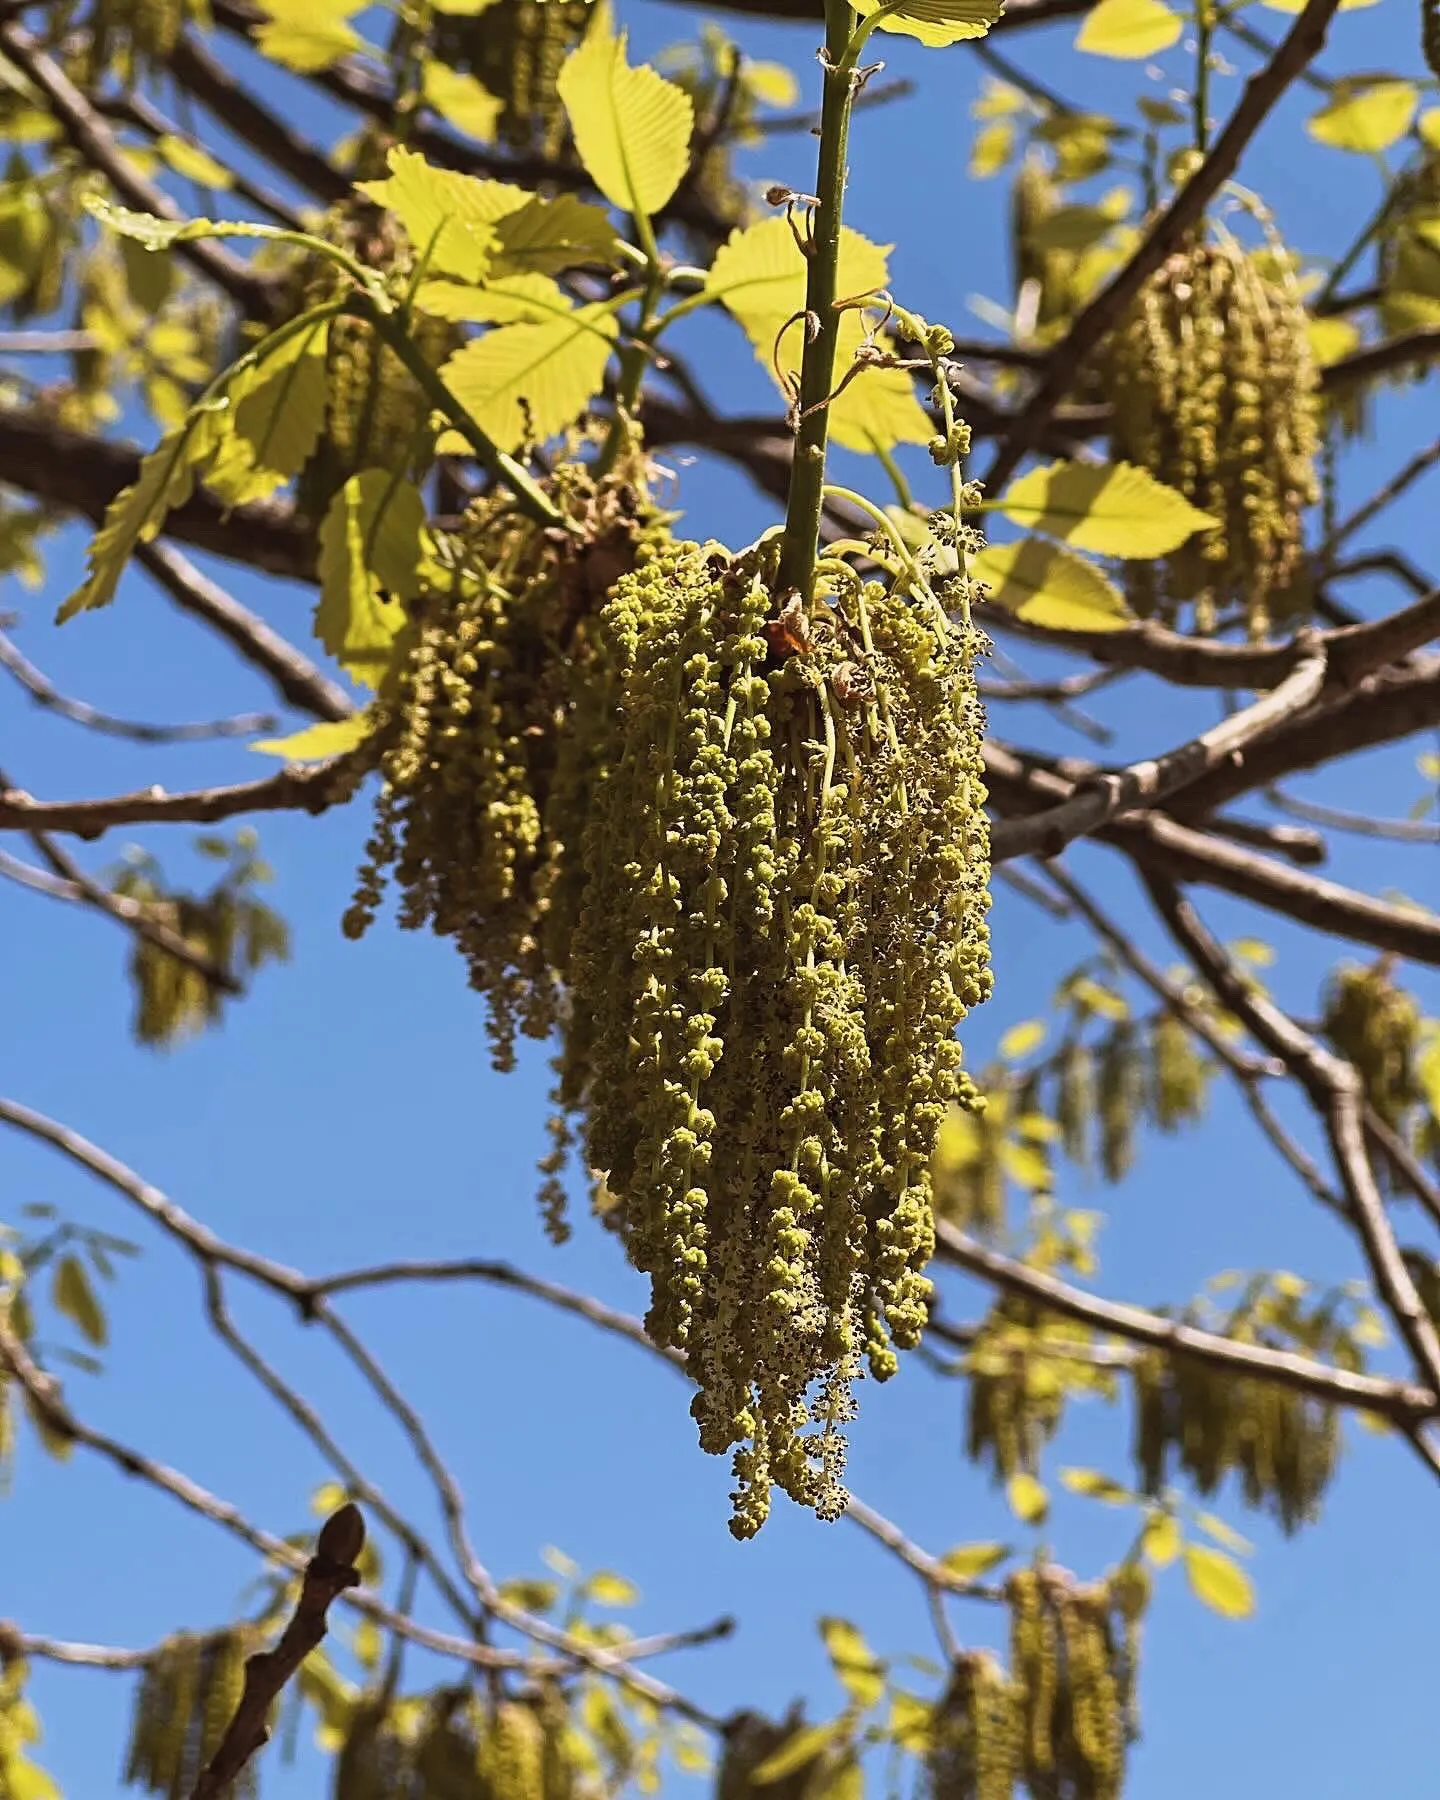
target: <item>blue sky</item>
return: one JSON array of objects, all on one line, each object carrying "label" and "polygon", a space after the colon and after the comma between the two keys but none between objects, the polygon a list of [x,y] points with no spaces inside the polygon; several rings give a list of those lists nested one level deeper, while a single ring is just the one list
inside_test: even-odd
[{"label": "blue sky", "polygon": [[[566,1248],[546,1245],[531,1197],[544,1135],[546,1068],[536,1053],[505,1078],[489,1072],[481,1011],[449,946],[382,924],[357,948],[338,929],[367,827],[365,804],[317,820],[277,814],[259,822],[297,952],[211,1035],[166,1057],[130,1045],[122,934],[105,922],[0,886],[0,1088],[98,1141],[227,1237],[312,1272],[405,1255],[501,1257],[636,1312],[645,1296],[611,1239],[582,1221]],[[849,1524],[826,1527],[782,1503],[757,1542],[737,1546],[725,1530],[727,1469],[697,1450],[681,1383],[642,1353],[519,1295],[458,1284],[362,1295],[344,1309],[420,1409],[465,1489],[476,1548],[498,1576],[537,1572],[543,1544],[631,1577],[644,1594],[630,1621],[643,1633],[738,1616],[732,1641],[657,1663],[656,1671],[717,1712],[745,1703],[777,1714],[797,1696],[820,1718],[839,1705],[813,1625],[821,1612],[851,1617],[883,1655],[935,1651],[919,1584]],[[1396,1444],[1358,1432],[1320,1524],[1290,1543],[1223,1495],[1217,1509],[1256,1542],[1257,1618],[1238,1625],[1205,1614],[1173,1571],[1159,1582],[1142,1685],[1144,1726],[1127,1792],[1137,1800],[1266,1800],[1283,1788],[1320,1800],[1419,1789],[1432,1763],[1430,1647],[1440,1584],[1432,1554],[1435,1485]],[[307,1493],[330,1472],[206,1332],[194,1269],[121,1201],[42,1148],[10,1132],[0,1139],[6,1217],[31,1200],[142,1244],[107,1297],[114,1339],[103,1378],[71,1377],[71,1400],[86,1418],[179,1467],[277,1533],[305,1525]],[[81,1454],[60,1468],[23,1431],[12,1492],[0,1517],[0,1615],[54,1636],[134,1645],[232,1616],[257,1559],[213,1528]],[[1109,1208],[1098,1288],[1152,1302],[1181,1299],[1220,1267],[1288,1267],[1325,1282],[1360,1272],[1349,1244],[1298,1190],[1222,1087],[1203,1134],[1144,1144],[1134,1177],[1112,1194],[1064,1178],[1063,1199]],[[964,179],[979,64],[964,47],[930,54],[888,39],[882,54],[919,92],[856,123],[848,220],[896,246],[891,277],[902,302],[967,332],[970,294],[1006,297],[1005,185]],[[136,718],[194,718],[271,705],[254,678],[135,575],[112,610],[55,631],[48,616],[78,575],[83,536],[56,538],[43,597],[6,589],[0,604],[26,610],[19,643],[67,691]],[[1029,1542],[985,1477],[962,1459],[963,1394],[913,1362],[892,1385],[865,1392],[851,1452],[854,1489],[932,1551],[984,1538]],[[146,750],[89,736],[0,689],[4,766],[23,787],[56,797],[243,778],[265,767],[237,744]],[[395,1503],[435,1528],[435,1502],[406,1448],[323,1339],[236,1282],[235,1314]],[[1379,178],[1364,160],[1311,146],[1298,133],[1315,97],[1290,97],[1242,172],[1276,209],[1289,242],[1320,255],[1375,202]],[[44,1760],[76,1800],[115,1792],[129,1682],[39,1665],[33,1681],[48,1732]],[[994,918],[997,998],[966,1030],[975,1065],[1009,1024],[1044,1011],[1055,981],[1089,949],[1081,927],[1057,925],[1000,888]],[[1211,925],[1273,938],[1276,991],[1305,1016],[1337,946],[1202,894]],[[1107,698],[1117,756],[1160,750],[1211,719],[1208,700],[1131,684]],[[1419,72],[1412,6],[1388,0],[1337,22],[1324,66]],[[1003,46],[1069,94],[1119,110],[1145,71],[1076,56],[1064,26]],[[1351,502],[1396,468],[1433,428],[1423,389],[1383,398],[1374,434],[1346,463]],[[688,524],[697,533],[745,543],[773,518],[731,470],[682,469]],[[1088,1575],[1125,1550],[1134,1519],[1061,1492],[1047,1533],[1063,1562]],[[1419,790],[1411,748],[1360,758],[1322,783],[1331,804],[1400,814]],[[1330,872],[1360,885],[1434,897],[1436,851],[1338,840]],[[709,388],[737,410],[772,404],[764,377],[737,333],[722,321],[697,325]],[[1125,1478],[1125,1409],[1078,1407],[1049,1465],[1094,1464]],[[310,601],[301,589],[214,565],[239,598],[303,641]],[[1079,851],[1071,863],[1163,959],[1125,868],[1105,851]],[[1430,501],[1422,487],[1365,539],[1430,554]],[[621,15],[645,55],[693,28],[694,12],[628,5]],[[789,62],[813,91],[811,30],[747,27],[746,47]],[[812,141],[795,135],[751,159],[755,175],[810,186]],[[269,1756],[262,1780],[276,1800],[315,1793],[320,1765],[303,1743],[292,1769]],[[1004,734],[1084,752],[1034,708],[1006,716]],[[952,1609],[965,1642],[994,1643],[998,1621],[983,1608]],[[190,870],[187,832],[143,836],[176,874]],[[975,1316],[984,1293],[946,1275],[950,1316]],[[102,867],[131,838],[118,834],[84,854]],[[1178,50],[1147,92],[1184,79]],[[1215,86],[1222,115],[1240,90],[1233,76]],[[1396,600],[1380,586],[1355,596],[1378,608]],[[1413,984],[1440,1011],[1434,980]],[[1287,21],[1255,8],[1273,36]]]}]

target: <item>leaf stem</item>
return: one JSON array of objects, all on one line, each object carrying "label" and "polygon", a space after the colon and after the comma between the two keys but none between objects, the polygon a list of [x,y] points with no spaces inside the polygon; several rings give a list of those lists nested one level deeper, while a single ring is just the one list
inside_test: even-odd
[{"label": "leaf stem", "polygon": [[854,61],[855,19],[847,0],[825,0],[826,35],[815,213],[808,261],[797,436],[789,484],[779,580],[782,590],[796,589],[807,602],[813,580],[822,512],[829,416],[828,405],[833,385],[840,316],[835,309],[849,125],[857,84]]},{"label": "leaf stem", "polygon": [[646,277],[639,318],[630,342],[621,353],[619,378],[610,428],[595,465],[595,473],[602,477],[612,471],[621,454],[633,441],[632,427],[654,341],[667,319],[657,311],[667,285],[667,276],[649,218],[637,213],[633,220],[646,266]]},{"label": "leaf stem", "polygon": [[564,516],[531,475],[515,458],[500,450],[463,405],[455,397],[414,344],[398,311],[386,309],[367,291],[352,295],[345,309],[368,322],[414,378],[434,407],[441,411],[464,437],[486,471],[512,488],[523,512],[538,524],[550,527],[565,526]]}]

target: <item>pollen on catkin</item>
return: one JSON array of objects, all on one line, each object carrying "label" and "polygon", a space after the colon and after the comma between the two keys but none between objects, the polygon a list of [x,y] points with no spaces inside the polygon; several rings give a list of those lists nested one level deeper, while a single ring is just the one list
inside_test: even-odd
[{"label": "pollen on catkin", "polygon": [[1160,563],[1127,563],[1131,602],[1141,613],[1171,616],[1188,601],[1200,630],[1209,630],[1222,607],[1242,607],[1254,636],[1304,610],[1302,515],[1320,496],[1316,465],[1319,448],[1318,379],[1303,306],[1293,277],[1267,279],[1252,256],[1228,233],[1218,231],[1173,253],[1147,283],[1102,355],[1114,408],[1113,455],[1144,468],[1218,522],[1215,528],[1198,533]]},{"label": "pollen on catkin", "polygon": [[778,614],[763,552],[733,560],[717,546],[677,545],[646,558],[616,586],[600,620],[617,683],[618,737],[584,840],[585,900],[572,945],[569,1004],[585,1030],[566,1039],[560,1097],[581,1114],[588,1163],[605,1173],[630,1258],[653,1282],[647,1329],[659,1343],[686,1353],[702,1447],[735,1453],[734,1533],[748,1537],[764,1523],[772,1484],[829,1518],[843,1510],[843,1436],[862,1359],[883,1379],[925,1325],[932,1234],[930,1156],[950,1102],[972,1097],[954,1029],[989,990],[986,925],[988,853],[974,666],[982,637],[876,585],[857,590],[853,614],[821,604],[806,618]]}]

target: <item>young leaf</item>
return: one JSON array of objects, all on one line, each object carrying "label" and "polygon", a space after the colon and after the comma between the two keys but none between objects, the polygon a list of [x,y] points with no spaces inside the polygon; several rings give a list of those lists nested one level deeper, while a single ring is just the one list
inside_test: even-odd
[{"label": "young leaf", "polygon": [[545,323],[526,323],[503,326],[465,345],[439,371],[448,389],[502,451],[514,451],[528,439],[543,442],[575,422],[600,390],[618,328],[612,315],[603,305],[590,304]]},{"label": "young leaf", "polygon": [[647,65],[631,68],[626,59],[626,33],[614,34],[608,3],[598,7],[584,41],[565,60],[558,79],[558,92],[570,121],[577,153],[597,188],[613,205],[631,214],[648,217],[660,211],[675,191],[687,168],[694,114],[689,94]]},{"label": "young leaf", "polygon": [[201,186],[224,192],[233,186],[234,177],[226,167],[201,147],[172,134],[166,132],[156,139],[155,149],[166,163],[176,174]]},{"label": "young leaf", "polygon": [[322,591],[315,615],[316,636],[357,681],[375,688],[384,672],[393,640],[406,619],[398,600],[413,596],[423,545],[425,512],[421,495],[411,483],[374,468],[348,480],[334,498],[320,528],[318,570]]},{"label": "young leaf", "polygon": [[1005,1560],[1011,1552],[1010,1546],[997,1542],[980,1542],[954,1547],[939,1558],[941,1565],[952,1575],[959,1579],[978,1579]]},{"label": "young leaf", "polygon": [[1344,91],[1307,121],[1306,130],[1311,137],[1325,145],[1363,154],[1374,154],[1384,151],[1408,131],[1418,103],[1418,90],[1412,82],[1391,79],[1375,82],[1357,90]]},{"label": "young leaf", "polygon": [[232,429],[205,478],[208,487],[232,506],[262,499],[300,473],[315,448],[324,426],[326,413],[328,320],[320,320],[307,332],[294,332],[275,353],[264,356],[230,386]]},{"label": "young leaf", "polygon": [[1117,59],[1138,60],[1151,57],[1175,44],[1181,35],[1183,24],[1182,18],[1160,0],[1101,0],[1100,4],[1090,11],[1075,41],[1076,49]]},{"label": "young leaf", "polygon": [[1196,1524],[1219,1544],[1239,1554],[1249,1554],[1253,1549],[1253,1545],[1218,1516],[1208,1512],[1201,1512],[1196,1515]]},{"label": "young leaf", "polygon": [[1118,558],[1144,560],[1169,554],[1198,530],[1213,527],[1217,521],[1191,505],[1181,494],[1154,479],[1146,470],[1125,463],[1092,465],[1064,461],[1031,471],[1016,481],[996,503],[997,510],[1041,533],[1063,539],[1075,548]]},{"label": "young leaf", "polygon": [[361,711],[346,719],[316,723],[286,737],[259,740],[247,746],[253,751],[280,757],[291,763],[322,761],[354,749],[368,736],[374,722],[370,713]]},{"label": "young leaf", "polygon": [[1049,1512],[1049,1497],[1046,1490],[1036,1477],[1024,1470],[1010,1477],[1007,1487],[1007,1498],[1013,1512],[1025,1523],[1035,1525],[1043,1523]]},{"label": "young leaf", "polygon": [[[734,232],[716,255],[706,278],[707,297],[725,306],[746,332],[758,360],[778,385],[777,368],[800,368],[807,265],[784,218],[771,218]],[[838,445],[862,451],[928,441],[934,428],[917,402],[911,378],[901,370],[867,369],[840,391],[830,405],[831,434]],[[847,227],[842,227],[837,280],[839,291],[848,298],[887,289],[889,247],[877,245]],[[854,309],[842,313],[837,338],[837,380],[847,370],[867,331],[865,319]]]},{"label": "young leaf", "polygon": [[618,238],[604,211],[567,194],[550,199],[535,195],[520,209],[503,217],[496,225],[497,247],[492,271],[495,277],[533,271],[553,276],[565,270],[585,265],[613,266],[617,259]]},{"label": "young leaf", "polygon": [[455,70],[431,56],[425,61],[422,79],[422,95],[425,103],[457,131],[482,143],[493,142],[504,104],[473,75]]},{"label": "young leaf", "polygon": [[1018,1061],[1045,1042],[1047,1027],[1043,1020],[1029,1020],[1010,1027],[1002,1036],[999,1046],[999,1054],[1005,1061]]},{"label": "young leaf", "polygon": [[1033,537],[1012,545],[990,545],[970,559],[971,576],[989,586],[988,600],[1029,623],[1058,630],[1113,631],[1135,622],[1121,594],[1095,566],[1061,547]]},{"label": "young leaf", "polygon": [[867,1709],[877,1702],[884,1690],[885,1681],[884,1666],[871,1650],[857,1627],[845,1620],[835,1617],[823,1617],[820,1621],[820,1630],[836,1676],[857,1706]]},{"label": "young leaf", "polygon": [[1185,1547],[1183,1552],[1186,1572],[1191,1588],[1203,1603],[1223,1617],[1244,1618],[1253,1615],[1255,1602],[1252,1586],[1244,1570],[1231,1558],[1220,1551],[1194,1544]]},{"label": "young leaf", "polygon": [[120,577],[135,545],[152,540],[170,509],[184,504],[193,490],[197,470],[213,453],[221,430],[216,413],[194,411],[141,461],[136,482],[119,493],[107,508],[104,521],[92,540],[87,555],[88,577],[57,611],[56,622],[61,624],[81,611],[107,606],[114,598]]},{"label": "young leaf", "polygon": [[583,1591],[597,1604],[610,1607],[627,1607],[636,1604],[641,1597],[639,1589],[626,1578],[610,1571],[595,1572],[584,1584]]},{"label": "young leaf", "polygon": [[[929,47],[943,47],[984,36],[1002,14],[1003,0],[908,0],[898,12],[889,14],[879,22],[879,29],[899,35],[909,36]],[[856,9],[862,18],[877,10],[883,0],[859,0]]]},{"label": "young leaf", "polygon": [[260,8],[266,19],[255,28],[255,40],[264,55],[281,65],[301,73],[314,73],[329,67],[339,59],[364,48],[364,41],[346,21],[362,8],[363,0],[261,0]]},{"label": "young leaf", "polygon": [[476,283],[486,277],[496,243],[495,222],[526,205],[529,196],[524,190],[506,183],[484,180],[433,166],[418,153],[397,145],[387,153],[388,178],[357,183],[357,190],[398,217],[418,255],[428,253],[427,272]]},{"label": "young leaf", "polygon": [[567,1581],[572,1580],[580,1574],[580,1568],[573,1558],[553,1546],[544,1546],[541,1551],[541,1560],[553,1571]]},{"label": "young leaf", "polygon": [[1099,1471],[1083,1468],[1068,1468],[1061,1471],[1059,1479],[1069,1491],[1110,1504],[1131,1504],[1137,1499],[1136,1495],[1119,1483]]},{"label": "young leaf", "polygon": [[1157,1568],[1169,1567],[1182,1550],[1182,1533],[1178,1522],[1172,1514],[1157,1511],[1148,1518],[1142,1534],[1141,1548],[1146,1558]]},{"label": "young leaf", "polygon": [[803,1728],[796,1732],[765,1759],[751,1773],[750,1779],[753,1785],[764,1786],[781,1780],[812,1762],[844,1733],[845,1720],[841,1717],[830,1721]]},{"label": "young leaf", "polygon": [[560,1589],[557,1583],[537,1578],[515,1578],[499,1584],[498,1591],[501,1598],[510,1604],[532,1614],[543,1615],[553,1608],[560,1596]]},{"label": "young leaf", "polygon": [[51,1298],[56,1310],[71,1320],[87,1341],[97,1347],[104,1347],[109,1337],[104,1313],[97,1300],[83,1265],[77,1256],[67,1252],[56,1264],[52,1283]]}]

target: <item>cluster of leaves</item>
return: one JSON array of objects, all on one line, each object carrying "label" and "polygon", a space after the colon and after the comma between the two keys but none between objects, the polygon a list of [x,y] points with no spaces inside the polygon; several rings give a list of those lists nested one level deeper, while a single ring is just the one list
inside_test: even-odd
[{"label": "cluster of leaves", "polygon": [[[22,1228],[0,1223],[0,1323],[16,1337],[39,1368],[66,1366],[94,1375],[103,1367],[94,1352],[108,1346],[110,1329],[95,1278],[107,1283],[116,1277],[115,1258],[137,1255],[137,1246],[112,1234],[61,1218],[53,1204],[32,1201],[19,1207],[20,1215],[32,1223]],[[0,1375],[0,1485],[8,1483],[15,1438],[11,1383]],[[69,1439],[58,1436],[42,1412],[32,1404],[28,1389],[20,1389],[27,1414],[41,1444],[54,1456],[63,1459],[70,1451]],[[47,1305],[57,1318],[66,1321],[88,1348],[83,1349],[52,1335],[40,1306]]]},{"label": "cluster of leaves", "polygon": [[208,891],[198,894],[171,888],[156,857],[133,848],[110,878],[111,892],[144,905],[148,917],[182,940],[194,952],[198,962],[185,962],[152,938],[137,935],[130,951],[129,973],[136,1001],[132,1030],[137,1044],[166,1049],[218,1022],[226,995],[217,977],[237,983],[270,962],[289,958],[289,932],[283,919],[252,892],[255,885],[272,880],[270,866],[257,855],[257,835],[246,826],[232,840],[204,835],[194,843],[198,856],[225,865]]}]

